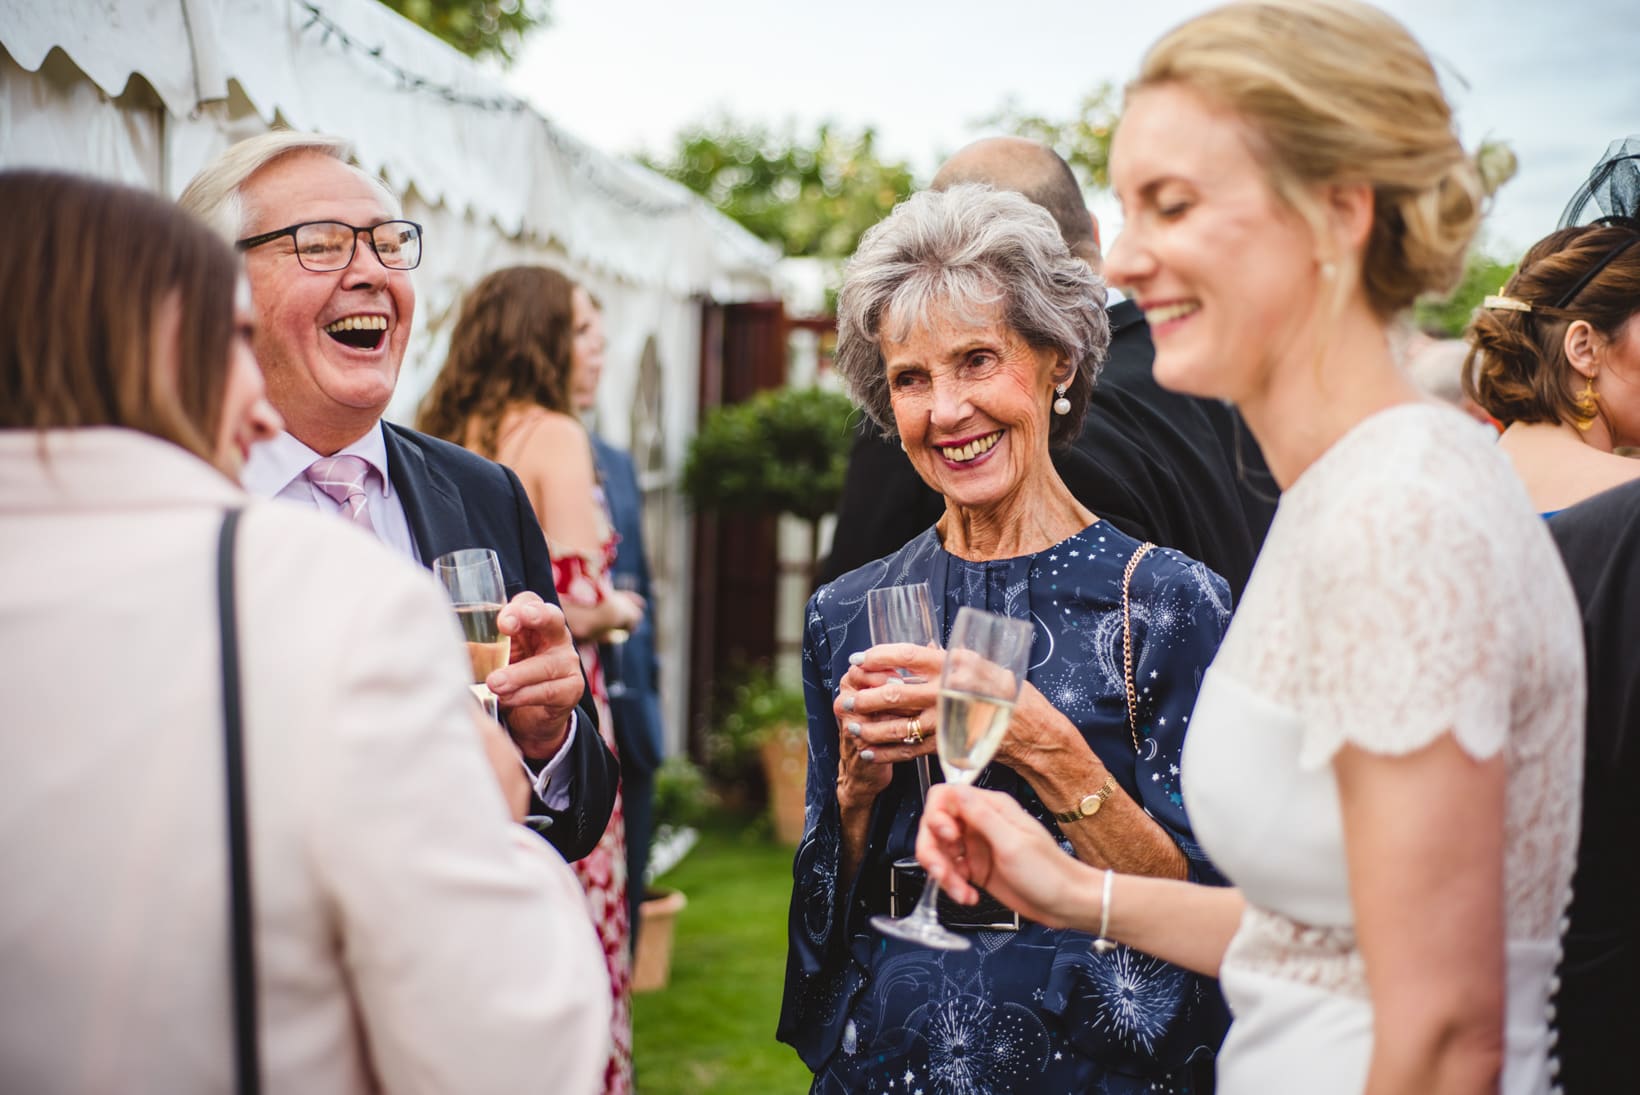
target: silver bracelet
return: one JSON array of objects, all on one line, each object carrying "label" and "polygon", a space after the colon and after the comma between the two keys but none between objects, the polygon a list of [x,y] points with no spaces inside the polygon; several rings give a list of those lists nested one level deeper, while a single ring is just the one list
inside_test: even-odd
[{"label": "silver bracelet", "polygon": [[1108,937],[1109,916],[1112,894],[1114,871],[1106,867],[1103,884],[1099,936],[1092,942],[1092,949],[1095,953],[1103,955],[1115,949],[1117,943]]}]

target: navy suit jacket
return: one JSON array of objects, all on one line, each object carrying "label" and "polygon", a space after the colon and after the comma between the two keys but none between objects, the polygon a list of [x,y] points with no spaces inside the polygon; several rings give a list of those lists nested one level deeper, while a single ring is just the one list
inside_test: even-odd
[{"label": "navy suit jacket", "polygon": [[623,769],[651,772],[660,765],[664,748],[662,719],[658,694],[659,675],[652,620],[654,606],[642,526],[642,497],[630,455],[612,446],[596,435],[590,436],[614,526],[620,537],[613,572],[614,576],[631,575],[635,589],[649,608],[617,655],[603,660],[606,675],[614,684],[616,671],[625,692],[611,696],[609,701]]},{"label": "navy suit jacket", "polygon": [[[390,478],[398,492],[424,566],[446,552],[477,547],[490,547],[498,555],[508,598],[529,589],[551,604],[558,605],[547,543],[522,484],[511,470],[437,438],[384,421]],[[550,810],[537,798],[531,812],[551,816],[554,824],[543,835],[570,862],[589,854],[602,835],[612,813],[619,780],[619,764],[600,736],[597,717],[589,693],[579,708],[572,755],[564,761],[571,766],[570,807],[563,811]]]}]

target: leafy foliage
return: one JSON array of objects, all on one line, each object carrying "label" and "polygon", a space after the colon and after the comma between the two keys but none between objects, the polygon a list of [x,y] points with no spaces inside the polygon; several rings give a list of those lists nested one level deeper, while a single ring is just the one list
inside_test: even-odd
[{"label": "leafy foliage", "polygon": [[705,820],[710,807],[710,798],[703,771],[685,757],[675,756],[666,759],[656,771],[654,779],[654,818],[656,825],[683,826],[698,826]]},{"label": "leafy foliage", "polygon": [[799,138],[789,126],[783,134],[725,117],[713,124],[693,126],[679,134],[669,159],[642,158],[644,163],[699,193],[758,237],[781,245],[788,256],[845,257],[853,253],[862,234],[912,193],[915,181],[905,162],[881,160],[876,150],[874,129],[853,133],[823,123],[814,138]]},{"label": "leafy foliage", "polygon": [[1038,115],[1023,113],[1011,102],[983,123],[988,128],[999,129],[1011,135],[1030,139],[1053,148],[1071,167],[1084,189],[1103,189],[1109,186],[1108,167],[1111,141],[1117,118],[1117,95],[1110,83],[1100,83],[1083,96],[1074,115],[1067,120],[1057,121]]},{"label": "leafy foliage", "polygon": [[835,510],[841,495],[851,437],[849,422],[853,410],[846,396],[818,388],[765,391],[742,403],[719,408],[710,413],[691,442],[683,473],[683,488],[698,511],[730,513],[788,513],[813,523]]},{"label": "leafy foliage", "polygon": [[804,734],[806,725],[806,710],[803,692],[780,682],[770,669],[758,668],[745,673],[731,689],[721,715],[707,735],[707,764],[710,774],[722,784],[755,784],[761,781],[758,752],[762,744],[771,734],[779,732]]},{"label": "leafy foliage", "polygon": [[525,33],[550,22],[550,0],[380,0],[386,5],[469,56],[496,56],[507,64],[515,59],[515,52]]},{"label": "leafy foliage", "polygon": [[1419,300],[1414,309],[1415,326],[1429,333],[1451,338],[1461,337],[1475,309],[1479,307],[1486,295],[1498,292],[1514,271],[1516,264],[1500,260],[1477,247],[1468,256],[1460,282],[1446,298]]}]

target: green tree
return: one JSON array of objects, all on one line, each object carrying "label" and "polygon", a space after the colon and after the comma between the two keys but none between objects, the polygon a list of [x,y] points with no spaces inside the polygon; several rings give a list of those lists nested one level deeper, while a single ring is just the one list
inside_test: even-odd
[{"label": "green tree", "polygon": [[836,510],[840,498],[853,434],[850,423],[854,408],[846,396],[836,392],[815,387],[775,389],[757,394],[745,402],[719,407],[708,413],[690,444],[683,471],[683,490],[697,511],[716,513],[789,513],[809,525],[808,579],[812,580],[819,559],[819,521]]},{"label": "green tree", "polygon": [[984,127],[1033,140],[1052,148],[1071,166],[1084,190],[1102,190],[1109,186],[1108,167],[1111,140],[1117,120],[1116,93],[1110,83],[1101,83],[1082,96],[1074,115],[1062,121],[1023,112],[1011,101],[982,123]]},{"label": "green tree", "polygon": [[535,28],[547,25],[550,20],[550,0],[381,0],[385,5],[429,31],[467,55],[475,57],[490,55],[510,64],[515,58],[515,52],[525,34]]},{"label": "green tree", "polygon": [[640,157],[647,164],[707,198],[721,211],[761,238],[780,245],[788,256],[843,258],[853,253],[862,234],[914,191],[914,175],[904,162],[883,160],[877,153],[873,128],[853,133],[825,122],[813,137],[799,137],[789,124],[783,133],[724,117],[714,123],[693,126],[680,133],[668,158]]},{"label": "green tree", "polygon": [[1515,270],[1515,264],[1490,255],[1482,246],[1478,246],[1468,255],[1462,277],[1457,285],[1447,297],[1421,300],[1414,306],[1414,325],[1426,332],[1452,338],[1461,337],[1475,309],[1480,306],[1485,295],[1497,293]]}]

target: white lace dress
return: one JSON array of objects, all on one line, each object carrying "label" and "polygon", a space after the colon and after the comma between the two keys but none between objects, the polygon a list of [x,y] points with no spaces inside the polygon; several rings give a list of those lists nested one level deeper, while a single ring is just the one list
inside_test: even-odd
[{"label": "white lace dress", "polygon": [[1547,1021],[1578,837],[1584,684],[1581,632],[1573,595],[1551,538],[1504,458],[1470,420],[1441,406],[1399,406],[1365,420],[1331,448],[1285,493],[1242,601],[1202,687],[1183,755],[1183,793],[1202,845],[1247,899],[1247,912],[1223,962],[1221,983],[1235,1018],[1219,1060],[1219,1095],[1359,1092],[1365,1085],[1374,1026],[1362,957],[1357,949],[1332,756],[1345,744],[1391,756],[1415,751],[1448,732],[1476,759],[1504,753],[1509,766],[1505,855],[1508,1002],[1505,1095],[1551,1092],[1558,1067]]}]

